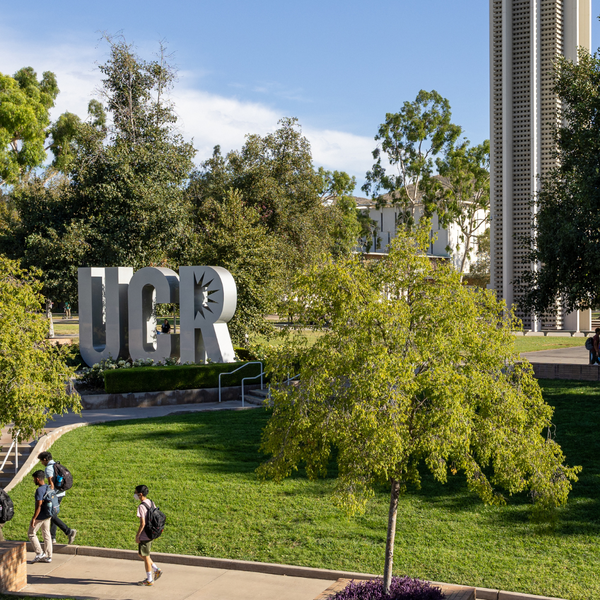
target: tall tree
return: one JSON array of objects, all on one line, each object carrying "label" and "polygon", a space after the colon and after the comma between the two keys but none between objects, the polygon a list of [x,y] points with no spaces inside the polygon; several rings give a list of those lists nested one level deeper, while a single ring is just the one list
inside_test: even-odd
[{"label": "tall tree", "polygon": [[[183,193],[192,168],[193,146],[182,139],[176,128],[176,116],[166,94],[173,81],[173,72],[162,54],[159,60],[146,61],[137,56],[131,46],[121,39],[110,39],[110,59],[99,68],[104,75],[102,93],[106,112],[98,102],[90,102],[88,119],[84,124],[72,115],[64,115],[53,127],[53,143],[58,155],[55,166],[66,172],[68,178],[52,187],[36,180],[14,193],[22,215],[22,224],[15,233],[15,244],[25,265],[36,265],[44,271],[47,290],[57,289],[59,283],[65,292],[76,289],[76,266],[96,265],[141,267],[169,260],[175,253],[184,238],[187,217]],[[64,300],[75,300],[74,296],[62,296]]]},{"label": "tall tree", "polygon": [[22,176],[43,163],[46,157],[45,142],[50,124],[49,111],[54,105],[56,97],[59,92],[55,75],[51,72],[44,72],[41,80],[37,80],[37,73],[30,67],[20,69],[13,77],[0,73],[0,184],[12,184],[17,182]]},{"label": "tall tree", "polygon": [[[381,124],[375,140],[379,143],[372,154],[376,161],[372,168],[366,175],[366,182],[361,189],[380,201],[397,205],[403,210],[402,219],[410,227],[415,221],[417,206],[423,204],[422,186],[433,174],[434,164],[433,159],[444,149],[450,148],[461,134],[461,128],[451,122],[451,111],[449,102],[434,90],[430,92],[421,90],[413,102],[406,101],[399,113],[387,113],[385,122]],[[430,214],[435,207],[427,203],[423,206],[426,214]]]},{"label": "tall tree", "polygon": [[596,259],[600,241],[600,122],[597,117],[600,107],[600,56],[597,51],[593,56],[580,47],[578,64],[561,58],[557,64],[555,90],[561,100],[562,112],[556,138],[558,166],[541,179],[541,190],[537,197],[537,212],[534,230],[523,242],[531,250],[526,261],[538,267],[531,270],[516,283],[524,295],[523,306],[534,309],[538,314],[554,310],[558,297],[568,312],[577,309],[583,310],[600,306],[600,290],[595,283],[600,277],[600,265]]},{"label": "tall tree", "polygon": [[[303,464],[310,478],[325,475],[330,459],[338,462],[336,498],[351,511],[362,509],[377,483],[386,482],[391,490],[384,576],[386,591],[391,581],[395,531],[399,497],[411,483],[418,486],[425,468],[441,483],[462,471],[470,488],[489,504],[505,503],[501,488],[512,494],[528,490],[539,505],[547,508],[565,503],[579,467],[567,467],[560,447],[552,438],[552,408],[545,404],[530,364],[523,363],[514,346],[515,319],[490,291],[462,286],[459,275],[450,264],[434,268],[425,255],[430,225],[425,218],[411,236],[401,234],[392,242],[388,258],[373,264],[352,257],[328,261],[312,268],[295,282],[296,297],[289,305],[300,327],[310,324],[322,333],[313,346],[289,341],[273,359],[271,392],[274,412],[263,434],[262,450],[271,457],[259,470],[260,475],[282,480]],[[299,373],[297,385],[278,385],[291,373]]]},{"label": "tall tree", "polygon": [[327,208],[332,220],[332,246],[331,250],[334,255],[346,254],[356,247],[363,231],[363,222],[361,213],[357,208],[356,202],[352,194],[356,185],[356,178],[342,171],[328,171],[320,166],[318,173],[322,180],[321,202]]},{"label": "tall tree", "polygon": [[200,264],[220,266],[229,270],[236,283],[238,298],[236,313],[228,325],[234,343],[243,344],[247,335],[254,333],[271,333],[271,328],[264,317],[274,311],[279,300],[283,267],[281,256],[282,244],[278,237],[269,232],[261,221],[258,211],[245,203],[239,190],[229,189],[221,200],[207,198],[197,209],[195,217],[197,228],[190,234],[179,258],[183,264]]},{"label": "tall tree", "polygon": [[468,141],[447,150],[443,157],[435,160],[439,177],[430,178],[425,187],[426,201],[437,207],[438,218],[443,226],[454,224],[458,227],[460,234],[456,244],[451,250],[460,256],[459,273],[464,274],[467,263],[472,258],[476,237],[484,233],[490,222],[490,204],[489,141],[485,140],[481,145],[471,147]]},{"label": "tall tree", "polygon": [[313,165],[310,144],[303,135],[296,118],[286,118],[281,120],[276,131],[263,137],[255,134],[248,135],[242,150],[229,152],[224,158],[217,146],[212,158],[204,162],[190,184],[189,197],[195,207],[200,207],[207,198],[222,200],[231,188],[239,190],[246,204],[257,210],[262,224],[283,242],[281,249],[282,257],[289,272],[293,272],[298,266],[309,264],[334,244],[332,237],[332,220],[321,199],[323,180]]},{"label": "tall tree", "polygon": [[21,269],[16,262],[0,257],[0,428],[12,424],[13,437],[19,434],[20,439],[28,439],[41,434],[49,417],[71,410],[80,411],[79,396],[67,394],[66,385],[74,370],[65,365],[65,350],[51,346],[47,339],[48,323],[41,311],[43,298],[40,293],[41,285],[30,273]]}]

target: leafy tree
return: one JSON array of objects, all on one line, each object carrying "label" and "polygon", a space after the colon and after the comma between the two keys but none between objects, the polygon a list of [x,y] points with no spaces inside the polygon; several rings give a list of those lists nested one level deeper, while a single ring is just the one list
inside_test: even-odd
[{"label": "leafy tree", "polygon": [[186,243],[180,261],[184,263],[222,266],[230,271],[236,283],[238,296],[238,303],[235,315],[228,325],[233,341],[239,344],[244,343],[248,333],[267,333],[271,330],[264,316],[273,312],[279,299],[283,265],[281,259],[281,242],[277,237],[269,233],[265,225],[260,222],[260,215],[256,209],[245,204],[240,191],[230,189],[221,201],[209,197],[198,209],[196,215],[197,228]]},{"label": "leafy tree", "polygon": [[439,176],[430,179],[427,186],[426,196],[437,206],[438,217],[443,225],[456,224],[461,232],[454,251],[461,255],[460,263],[458,269],[462,275],[465,271],[466,262],[472,260],[473,242],[477,235],[483,234],[490,222],[490,204],[489,141],[487,140],[482,144],[471,148],[467,140],[457,147],[450,147],[442,158],[437,159],[436,163]]},{"label": "leafy tree", "polygon": [[[528,490],[540,508],[564,504],[579,468],[565,466],[562,450],[552,438],[552,408],[545,404],[530,364],[523,362],[515,349],[513,331],[519,324],[490,291],[462,286],[459,275],[450,265],[433,266],[425,256],[430,225],[425,218],[411,236],[400,234],[391,244],[389,258],[372,264],[353,257],[324,261],[300,276],[295,286],[297,298],[289,304],[301,328],[310,323],[323,334],[311,345],[290,342],[272,359],[272,416],[263,434],[262,450],[272,457],[258,469],[261,476],[282,480],[303,464],[310,479],[326,474],[329,460],[336,459],[338,470],[336,498],[351,511],[362,509],[377,483],[387,482],[391,490],[384,576],[387,591],[391,579],[398,500],[409,484],[419,485],[422,471],[428,469],[439,483],[462,471],[469,487],[487,503],[504,504],[501,488],[512,494]],[[289,374],[300,373],[297,385],[279,385]]]},{"label": "leafy tree", "polygon": [[470,278],[472,282],[481,287],[486,287],[490,282],[490,268],[491,264],[490,247],[490,228],[488,227],[484,233],[478,236],[476,260],[470,270]]},{"label": "leafy tree", "polygon": [[558,61],[555,86],[562,108],[557,135],[557,167],[541,178],[541,190],[537,197],[537,219],[530,237],[522,242],[531,249],[526,262],[539,265],[538,269],[532,269],[516,283],[524,295],[522,302],[523,308],[531,308],[539,314],[556,309],[556,298],[561,297],[561,303],[568,312],[600,306],[600,291],[595,283],[600,277],[600,265],[595,257],[600,243],[600,123],[597,117],[600,106],[600,53],[591,54],[580,48],[578,65],[562,58]]},{"label": "leafy tree", "polygon": [[34,272],[29,273],[19,268],[18,263],[0,256],[0,428],[12,424],[12,433],[15,437],[18,431],[21,439],[29,439],[42,433],[49,416],[71,410],[80,411],[80,404],[78,395],[68,396],[66,389],[67,383],[74,369],[67,367],[65,363],[66,350],[53,347],[47,339],[48,322],[40,311],[43,300],[40,283],[33,278]]},{"label": "leafy tree", "polygon": [[159,60],[143,61],[124,40],[110,40],[110,59],[99,68],[103,74],[103,98],[110,120],[97,100],[90,103],[88,120],[84,123],[73,115],[63,115],[52,128],[53,148],[57,150],[56,168],[66,172],[67,177],[49,185],[47,179],[33,180],[13,193],[23,221],[14,234],[14,246],[25,265],[34,265],[43,269],[47,293],[60,293],[62,299],[74,299],[73,292],[76,288],[76,266],[96,265],[141,267],[168,260],[175,254],[183,240],[188,216],[182,192],[192,169],[193,147],[176,131],[176,117],[172,107],[164,98],[173,80],[173,72],[162,56]]},{"label": "leafy tree", "polygon": [[203,163],[199,172],[194,176],[190,185],[189,197],[196,210],[209,198],[222,200],[231,188],[241,191],[245,204],[257,210],[262,224],[282,241],[281,252],[288,272],[292,272],[300,266],[309,264],[334,245],[332,238],[332,218],[321,200],[323,180],[313,166],[310,144],[303,135],[296,118],[286,118],[279,122],[280,127],[274,132],[263,137],[255,134],[248,135],[242,150],[230,152],[224,157],[217,146],[212,157]]},{"label": "leafy tree", "polygon": [[[414,224],[416,207],[423,203],[422,190],[423,186],[433,175],[434,157],[443,150],[452,147],[461,132],[461,128],[451,122],[451,112],[449,102],[434,90],[430,92],[420,90],[414,102],[406,101],[399,113],[387,113],[385,122],[381,124],[375,139],[379,144],[373,152],[373,157],[376,161],[372,168],[366,175],[366,182],[362,190],[383,202],[382,195],[387,194],[384,200],[403,208],[403,219],[409,227]],[[426,202],[424,207],[426,214],[430,214],[436,207]]]},{"label": "leafy tree", "polygon": [[29,66],[20,70],[12,77],[0,73],[0,184],[12,184],[20,180],[23,175],[42,164],[46,157],[45,141],[47,136],[47,129],[50,124],[49,111],[54,105],[58,90],[55,74],[44,71],[41,81],[38,81],[36,72]]},{"label": "leafy tree", "polygon": [[331,250],[334,255],[346,254],[356,247],[363,231],[363,225],[360,212],[357,208],[356,202],[352,194],[356,185],[356,178],[342,171],[327,171],[320,166],[318,173],[322,180],[321,202],[327,208],[332,220],[332,238],[333,246]]}]

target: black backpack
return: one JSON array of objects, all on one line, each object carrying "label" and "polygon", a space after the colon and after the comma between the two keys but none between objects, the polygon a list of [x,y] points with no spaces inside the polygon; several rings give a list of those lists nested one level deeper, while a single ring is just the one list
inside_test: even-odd
[{"label": "black backpack", "polygon": [[588,337],[586,340],[585,344],[585,348],[590,351],[593,351],[594,349],[593,343],[593,339],[592,337]]},{"label": "black backpack", "polygon": [[14,514],[14,506],[12,501],[8,494],[4,490],[0,490],[0,523],[5,523],[9,521],[13,518]]},{"label": "black backpack", "polygon": [[166,517],[162,511],[150,500],[151,506],[146,505],[147,511],[144,530],[149,539],[153,540],[159,537],[163,532],[166,522]]},{"label": "black backpack", "polygon": [[54,487],[58,492],[62,492],[71,489],[73,483],[73,479],[72,475],[68,469],[63,465],[58,462],[56,462],[52,465],[54,469]]}]

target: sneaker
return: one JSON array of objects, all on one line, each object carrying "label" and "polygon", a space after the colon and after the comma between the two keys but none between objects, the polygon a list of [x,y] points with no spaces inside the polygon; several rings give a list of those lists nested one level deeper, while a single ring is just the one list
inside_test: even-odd
[{"label": "sneaker", "polygon": [[158,580],[161,576],[162,574],[162,570],[159,568],[153,572],[154,581]]},{"label": "sneaker", "polygon": [[56,538],[52,538],[52,543],[55,544],[57,543]]},{"label": "sneaker", "polygon": [[52,562],[52,558],[47,556],[45,556],[41,558],[39,562],[46,563],[50,563]]},{"label": "sneaker", "polygon": [[77,534],[77,530],[72,528],[68,536],[68,544],[72,544]]},{"label": "sneaker", "polygon": [[42,553],[35,556],[32,562],[35,563],[40,562],[43,558],[47,558],[46,557],[45,553]]},{"label": "sneaker", "polygon": [[138,582],[138,585],[143,586],[152,586],[154,582],[146,579],[145,579]]}]

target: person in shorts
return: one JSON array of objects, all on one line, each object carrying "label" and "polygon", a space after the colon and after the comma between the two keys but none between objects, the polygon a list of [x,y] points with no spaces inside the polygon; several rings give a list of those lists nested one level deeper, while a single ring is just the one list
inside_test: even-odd
[{"label": "person in shorts", "polygon": [[[45,479],[45,471],[39,470],[33,473],[33,479],[37,488],[35,492],[35,510],[28,531],[28,536],[33,546],[35,554],[33,562],[43,562],[48,563],[52,562],[52,555],[53,549],[52,540],[50,532],[51,512],[48,502],[44,501],[44,496],[50,487],[44,483]],[[36,533],[41,529],[44,542],[44,552],[42,552],[41,546]]]},{"label": "person in shorts", "polygon": [[137,583],[138,585],[147,586],[152,586],[154,582],[161,577],[162,571],[152,560],[150,554],[152,541],[149,538],[145,531],[146,517],[148,510],[153,504],[148,498],[148,487],[145,485],[140,485],[135,488],[134,499],[140,503],[137,510],[137,515],[140,521],[139,527],[135,540],[138,545],[138,553],[144,561],[146,574],[146,578]]}]

